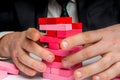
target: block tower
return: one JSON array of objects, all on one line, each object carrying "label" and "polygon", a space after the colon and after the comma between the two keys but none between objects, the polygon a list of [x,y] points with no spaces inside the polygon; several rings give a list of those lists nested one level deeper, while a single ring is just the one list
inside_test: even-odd
[{"label": "block tower", "polygon": [[58,18],[39,18],[38,21],[40,28],[40,30],[46,30],[46,35],[41,37],[40,40],[40,42],[47,43],[48,45],[48,47],[46,49],[52,52],[53,54],[54,52],[55,58],[54,62],[50,63],[44,61],[45,64],[46,62],[47,67],[46,71],[43,73],[43,77],[51,80],[74,80],[73,75],[73,71],[77,68],[82,66],[82,63],[77,64],[71,67],[66,69],[62,66],[61,61],[64,57],[68,55],[73,54],[82,49],[82,46],[78,46],[73,48],[69,50],[61,50],[60,48],[60,44],[61,40],[69,36],[82,32],[82,23],[72,23],[72,18],[70,17],[62,17]]}]

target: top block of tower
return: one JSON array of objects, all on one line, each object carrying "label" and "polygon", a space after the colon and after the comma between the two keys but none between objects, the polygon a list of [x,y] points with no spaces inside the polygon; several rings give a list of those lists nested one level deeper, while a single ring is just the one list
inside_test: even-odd
[{"label": "top block of tower", "polygon": [[59,17],[61,18],[57,17],[59,18],[39,18],[38,20],[38,24],[71,24],[72,22],[72,18],[70,17]]}]

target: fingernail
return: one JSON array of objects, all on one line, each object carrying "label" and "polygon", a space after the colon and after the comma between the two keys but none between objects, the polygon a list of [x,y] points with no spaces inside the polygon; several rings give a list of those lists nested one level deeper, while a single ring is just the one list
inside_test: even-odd
[{"label": "fingernail", "polygon": [[76,73],[76,77],[79,78],[81,78],[82,74],[81,72],[77,71]]},{"label": "fingernail", "polygon": [[100,80],[100,77],[99,76],[95,76],[95,80]]},{"label": "fingernail", "polygon": [[68,46],[68,42],[67,41],[63,41],[62,44],[64,49],[65,47],[65,50]]},{"label": "fingernail", "polygon": [[54,56],[50,54],[50,56],[49,54],[46,58],[47,61],[52,62],[54,58]]},{"label": "fingernail", "polygon": [[62,61],[64,67],[66,68],[70,67],[70,63],[67,61]]}]

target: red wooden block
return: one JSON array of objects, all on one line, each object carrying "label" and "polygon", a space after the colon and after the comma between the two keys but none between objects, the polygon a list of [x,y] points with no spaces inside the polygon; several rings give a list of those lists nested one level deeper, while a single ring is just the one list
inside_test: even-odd
[{"label": "red wooden block", "polygon": [[58,17],[56,18],[47,18],[47,24],[69,24],[70,23],[71,25],[72,21],[72,18],[70,17]]},{"label": "red wooden block", "polygon": [[49,43],[49,48],[51,49],[55,49],[56,50],[60,49],[60,44],[58,43]]},{"label": "red wooden block", "polygon": [[38,18],[38,22],[39,26],[41,24],[47,24],[47,18]]},{"label": "red wooden block", "polygon": [[41,36],[40,38],[40,42],[51,43],[60,43],[62,39],[54,37],[45,36]]},{"label": "red wooden block", "polygon": [[54,62],[61,62],[63,58],[64,57],[59,56],[55,56]]},{"label": "red wooden block", "polygon": [[82,32],[82,29],[72,29],[74,30],[64,31],[57,31],[57,37],[62,38],[66,38],[66,37],[74,35]]},{"label": "red wooden block", "polygon": [[82,23],[72,23],[72,29],[82,29]]},{"label": "red wooden block", "polygon": [[53,31],[47,30],[47,36],[56,37],[57,37],[57,31]]}]

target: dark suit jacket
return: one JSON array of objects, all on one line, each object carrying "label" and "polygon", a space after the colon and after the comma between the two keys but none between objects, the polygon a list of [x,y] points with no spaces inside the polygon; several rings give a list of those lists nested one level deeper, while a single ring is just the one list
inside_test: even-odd
[{"label": "dark suit jacket", "polygon": [[[38,17],[45,17],[47,16],[48,2],[50,0],[1,0],[0,3],[0,31],[8,31],[12,30],[17,31],[21,31],[26,29],[30,27],[33,27],[38,28],[38,24],[37,21]],[[120,12],[119,14],[120,8],[119,10],[120,4],[120,0],[76,0],[77,4],[77,10],[79,21],[83,23],[83,29],[84,31],[89,30],[93,30],[109,26],[115,24],[119,23],[120,17]]]}]

